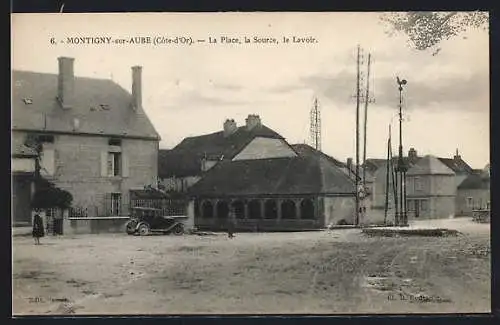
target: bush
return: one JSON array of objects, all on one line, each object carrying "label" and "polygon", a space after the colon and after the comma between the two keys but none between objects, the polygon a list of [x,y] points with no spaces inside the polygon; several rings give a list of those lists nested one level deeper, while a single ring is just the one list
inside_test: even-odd
[{"label": "bush", "polygon": [[56,187],[54,184],[43,178],[36,181],[36,191],[33,198],[32,203],[32,209],[47,209],[56,208],[65,209],[70,208],[73,200],[73,197],[71,193],[65,190]]}]

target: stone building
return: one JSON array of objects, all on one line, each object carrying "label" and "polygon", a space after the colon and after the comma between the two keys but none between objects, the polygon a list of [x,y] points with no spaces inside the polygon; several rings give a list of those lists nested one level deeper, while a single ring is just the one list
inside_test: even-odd
[{"label": "stone building", "polygon": [[488,164],[483,170],[476,170],[463,181],[458,187],[456,200],[457,212],[457,216],[472,216],[472,210],[490,210],[490,168]]},{"label": "stone building", "polygon": [[[160,181],[166,190],[184,192],[199,180],[210,169],[222,160],[241,159],[250,154],[277,157],[290,154],[290,147],[283,137],[262,124],[258,115],[249,115],[245,125],[238,127],[234,119],[228,119],[224,122],[222,130],[214,133],[186,138],[171,150],[160,150],[158,163]],[[240,152],[246,147],[246,152]]]},{"label": "stone building", "polygon": [[[42,144],[41,163],[41,174],[57,186],[70,192],[73,196],[73,207],[87,216],[110,216],[128,214],[127,205],[130,189],[140,188],[155,181],[157,177],[158,147],[160,138],[142,106],[142,68],[138,66],[132,67],[132,94],[112,80],[76,77],[73,58],[59,57],[59,74],[38,73],[29,71],[13,71],[12,122],[12,140],[14,145],[19,146],[29,140]],[[21,218],[20,214],[14,213],[14,219]]]},{"label": "stone building", "polygon": [[[458,185],[472,172],[472,168],[464,161],[457,151],[453,158],[447,158],[427,156],[419,156],[414,148],[410,148],[407,156],[403,157],[405,163],[409,169],[407,175],[407,206],[409,218],[420,218],[429,217],[438,218],[456,215],[456,205],[451,203],[457,195]],[[378,223],[384,219],[386,199],[387,165],[387,159],[367,159],[366,165],[369,183],[370,199],[371,208],[369,217],[373,222]],[[389,206],[394,205],[392,194],[394,190],[389,179]],[[396,166],[398,157],[393,157],[392,165]]]},{"label": "stone building", "polygon": [[455,202],[457,189],[455,172],[444,164],[436,157],[428,155],[418,160],[407,172],[407,186],[406,190],[407,196],[407,207],[409,219],[416,218],[444,218],[453,217],[455,213]]},{"label": "stone building", "polygon": [[174,179],[182,179],[187,183],[183,188],[192,200],[196,228],[219,230],[225,228],[229,210],[233,208],[237,218],[237,229],[258,230],[268,230],[315,229],[338,223],[353,223],[355,192],[354,184],[345,165],[334,159],[306,145],[291,145],[280,135],[263,124],[258,115],[249,115],[244,126],[237,127],[235,120],[227,120],[222,131],[202,136],[187,138],[174,148],[160,156],[160,176],[165,184],[172,184]]}]

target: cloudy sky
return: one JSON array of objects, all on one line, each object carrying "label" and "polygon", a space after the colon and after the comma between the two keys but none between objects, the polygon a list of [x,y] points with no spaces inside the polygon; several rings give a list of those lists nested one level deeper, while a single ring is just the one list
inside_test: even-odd
[{"label": "cloudy sky", "polygon": [[[127,90],[131,89],[131,65],[143,65],[143,104],[153,123],[162,137],[161,148],[172,148],[185,137],[219,131],[226,118],[233,118],[241,125],[248,114],[260,114],[263,123],[280,133],[291,143],[309,142],[309,114],[314,98],[318,98],[321,110],[323,151],[341,160],[355,156],[356,46],[362,45],[365,64],[369,52],[372,57],[370,88],[376,103],[369,105],[367,155],[376,158],[385,158],[388,127],[392,120],[395,138],[398,94],[395,76],[409,80],[405,89],[404,112],[404,148],[414,147],[419,154],[430,154],[451,158],[457,148],[464,159],[474,168],[481,168],[489,162],[489,43],[487,32],[472,31],[443,43],[438,55],[433,56],[431,51],[417,51],[409,48],[404,37],[388,37],[377,13],[283,13],[135,14],[12,14],[12,69],[57,73],[57,56],[75,57],[75,74],[79,76],[111,78]],[[228,37],[276,37],[281,44],[219,44],[199,43],[189,46],[183,45],[51,44],[49,39],[64,40],[68,37],[101,37],[128,38],[136,36],[183,36],[201,39]],[[310,44],[282,43],[283,37],[314,37],[318,42]],[[366,73],[366,65],[361,69]]]}]

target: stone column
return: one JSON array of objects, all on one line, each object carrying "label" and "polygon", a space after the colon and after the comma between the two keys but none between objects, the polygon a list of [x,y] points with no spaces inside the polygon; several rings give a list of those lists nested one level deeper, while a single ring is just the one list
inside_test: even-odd
[{"label": "stone column", "polygon": [[301,213],[301,202],[302,200],[300,199],[296,199],[294,200],[296,212],[296,219],[300,219],[299,220],[302,218]]},{"label": "stone column", "polygon": [[282,208],[281,206],[283,201],[282,199],[279,199],[275,200],[275,201],[277,205],[277,220],[280,221],[282,216],[281,213],[282,215]]},{"label": "stone column", "polygon": [[260,202],[261,218],[261,219],[265,219],[266,218],[265,211],[265,206],[266,200],[264,199],[259,200]]},{"label": "stone column", "polygon": [[248,219],[249,209],[249,204],[250,200],[245,200],[243,201],[244,207],[244,219]]}]

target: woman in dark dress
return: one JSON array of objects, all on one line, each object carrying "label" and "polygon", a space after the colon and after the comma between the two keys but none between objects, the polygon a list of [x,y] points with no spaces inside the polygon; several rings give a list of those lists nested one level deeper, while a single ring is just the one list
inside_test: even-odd
[{"label": "woman in dark dress", "polygon": [[40,244],[40,238],[43,237],[44,237],[45,232],[44,234],[43,220],[41,216],[37,213],[36,213],[33,220],[33,229],[32,234],[35,241],[35,244],[38,245]]}]

